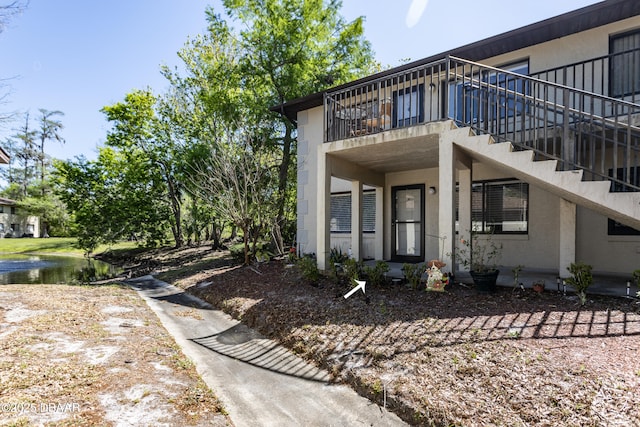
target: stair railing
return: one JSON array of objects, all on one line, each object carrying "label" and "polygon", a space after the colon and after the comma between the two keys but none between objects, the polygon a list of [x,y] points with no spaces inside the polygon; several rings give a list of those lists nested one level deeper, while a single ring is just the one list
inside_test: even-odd
[{"label": "stair railing", "polygon": [[585,178],[593,180],[611,180],[613,191],[639,191],[637,172],[640,167],[640,105],[626,101],[519,74],[454,57],[449,57],[448,72],[448,116],[460,126],[472,127],[477,133],[490,133],[497,142],[509,141],[518,149],[534,150],[538,159],[557,159],[562,170],[581,169],[585,171]]}]

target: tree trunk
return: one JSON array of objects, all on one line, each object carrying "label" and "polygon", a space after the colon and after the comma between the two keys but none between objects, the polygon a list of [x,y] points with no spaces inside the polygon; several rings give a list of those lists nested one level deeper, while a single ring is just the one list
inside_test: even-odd
[{"label": "tree trunk", "polygon": [[211,224],[209,236],[207,240],[213,240],[213,249],[217,249],[221,247],[222,246],[221,237],[223,227],[218,227],[214,219]]},{"label": "tree trunk", "polygon": [[247,224],[243,224],[242,229],[243,234],[244,254],[244,264],[245,266],[250,264],[249,259],[249,228]]},{"label": "tree trunk", "polygon": [[177,194],[175,183],[170,176],[166,176],[167,186],[168,191],[171,204],[171,207],[175,223],[175,227],[172,227],[175,243],[176,248],[181,248],[184,244],[184,238],[182,229],[181,218],[181,204],[179,198],[179,194]]}]

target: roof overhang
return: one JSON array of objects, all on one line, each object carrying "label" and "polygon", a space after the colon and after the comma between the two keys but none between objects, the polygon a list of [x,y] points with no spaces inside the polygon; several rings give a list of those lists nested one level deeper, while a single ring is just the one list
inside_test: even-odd
[{"label": "roof overhang", "polygon": [[10,160],[10,157],[8,153],[1,147],[0,148],[0,164],[8,164]]}]

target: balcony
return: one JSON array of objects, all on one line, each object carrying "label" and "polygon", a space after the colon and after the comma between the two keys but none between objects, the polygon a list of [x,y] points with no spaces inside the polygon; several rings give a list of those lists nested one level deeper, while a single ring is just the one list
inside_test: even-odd
[{"label": "balcony", "polygon": [[[639,191],[637,172],[640,166],[640,105],[636,103],[640,88],[636,88],[635,74],[622,66],[626,74],[619,76],[622,55],[631,55],[632,63],[639,62],[640,54],[637,50],[619,53],[529,75],[451,57],[324,94],[325,142],[365,136],[446,119],[454,120],[460,127],[472,127],[477,134],[491,134],[497,142],[509,141],[519,149],[534,150],[537,158],[558,160],[563,170],[580,169],[585,170],[585,179],[610,180],[614,191]],[[609,75],[618,75],[617,81],[609,82]],[[608,97],[607,93],[616,93],[618,98]]]}]

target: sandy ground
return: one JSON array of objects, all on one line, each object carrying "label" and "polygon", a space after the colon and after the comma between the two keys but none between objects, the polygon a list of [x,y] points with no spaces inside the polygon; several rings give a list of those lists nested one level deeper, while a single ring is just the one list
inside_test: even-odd
[{"label": "sandy ground", "polygon": [[[0,287],[0,425],[149,426],[222,426],[231,425],[213,392],[200,379],[193,366],[142,299],[132,290],[124,286],[4,285]],[[183,316],[192,315],[186,307]]]}]

